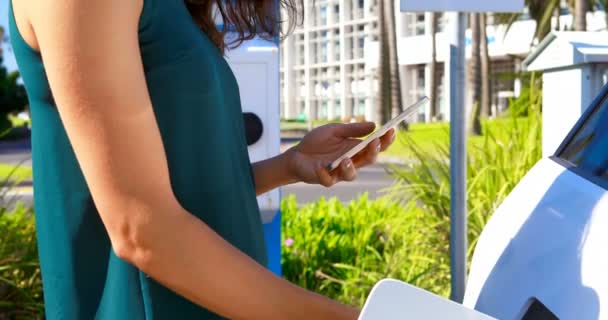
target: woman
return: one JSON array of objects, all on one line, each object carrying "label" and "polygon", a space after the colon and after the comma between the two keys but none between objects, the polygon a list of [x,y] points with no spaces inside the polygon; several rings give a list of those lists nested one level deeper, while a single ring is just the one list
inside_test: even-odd
[{"label": "woman", "polygon": [[[119,0],[12,0],[10,15],[12,43],[30,100],[33,129],[32,140],[37,227],[47,319],[248,319],[356,319],[358,311],[292,285],[265,270],[265,251],[256,195],[285,184],[301,181],[330,186],[341,180],[354,180],[357,167],[373,162],[378,152],[393,142],[393,131],[373,143],[353,161],[347,160],[334,172],[328,173],[325,166],[374,128],[370,123],[326,126],[311,132],[299,145],[280,156],[251,165],[247,155],[237,83],[223,56],[224,40],[212,18],[213,4],[219,6],[225,22],[235,25],[242,41],[256,28],[273,34],[277,24],[271,17],[274,9],[272,0],[247,1]],[[286,1],[282,4],[293,14],[294,3]]]}]

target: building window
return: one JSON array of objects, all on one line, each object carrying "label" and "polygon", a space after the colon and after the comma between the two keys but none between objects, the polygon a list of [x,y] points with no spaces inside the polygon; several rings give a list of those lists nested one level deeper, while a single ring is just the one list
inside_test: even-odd
[{"label": "building window", "polygon": [[327,23],[327,8],[326,6],[322,6],[320,9],[320,19],[321,17],[320,25],[326,25]]},{"label": "building window", "polygon": [[424,92],[425,88],[425,66],[423,65],[417,67],[416,77],[416,81],[417,91],[419,91]]},{"label": "building window", "polygon": [[335,39],[334,42],[333,53],[334,51],[334,59],[335,61],[339,61],[340,59],[340,43],[338,39]]},{"label": "building window", "polygon": [[320,109],[318,113],[319,113],[319,117],[322,119],[327,119],[328,115],[328,105],[327,100],[323,100],[319,109]]},{"label": "building window", "polygon": [[370,6],[370,12],[373,16],[377,16],[378,14],[378,5],[376,0],[368,0],[371,1]]},{"label": "building window", "polygon": [[336,115],[340,115],[342,111],[341,108],[341,100],[339,99],[338,98],[335,102],[335,108],[336,112],[335,113]]},{"label": "building window", "polygon": [[346,52],[348,53],[346,59],[344,60],[350,60],[354,58],[352,49],[350,50],[347,49],[349,48],[353,48],[353,39],[351,35],[350,37],[346,38],[346,48],[347,48]]},{"label": "building window", "polygon": [[[416,65],[418,66],[408,67],[406,73],[409,77],[410,85],[407,92],[407,99],[408,103],[412,103],[420,99],[425,93],[425,79],[426,65]],[[419,111],[423,112],[424,110]]]},{"label": "building window", "polygon": [[417,14],[416,17],[416,23],[415,25],[416,35],[423,35],[425,32],[425,15],[423,14]]},{"label": "building window", "polygon": [[362,116],[366,115],[365,114],[365,99],[363,98],[359,98],[357,99],[356,100],[356,111],[355,115]]},{"label": "building window", "polygon": [[437,32],[440,33],[444,31],[446,27],[447,23],[447,18],[445,14],[443,13],[437,13],[438,15],[438,20]]},{"label": "building window", "polygon": [[418,13],[414,14],[406,14],[406,19],[407,23],[406,30],[406,36],[416,36],[425,34],[425,17],[424,13]]},{"label": "building window", "polygon": [[364,47],[365,42],[363,37],[362,36],[357,39],[358,41],[358,49],[360,49],[361,51],[365,48]]}]

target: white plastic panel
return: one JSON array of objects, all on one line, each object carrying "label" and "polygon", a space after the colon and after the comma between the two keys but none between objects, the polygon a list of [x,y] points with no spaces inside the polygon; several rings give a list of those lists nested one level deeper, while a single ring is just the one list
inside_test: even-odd
[{"label": "white plastic panel", "polygon": [[372,290],[360,315],[359,320],[392,320],[415,319],[442,320],[446,319],[455,320],[492,320],[493,318],[436,295],[424,290],[400,281],[391,279],[386,279],[379,282]]},{"label": "white plastic panel", "polygon": [[[279,52],[276,44],[265,40],[255,39],[245,43],[236,49],[227,52],[227,60],[232,69],[239,84],[240,95],[243,112],[254,112],[263,122],[263,134],[259,141],[248,147],[249,155],[252,162],[258,161],[273,157],[280,153],[280,120],[279,97],[279,61],[278,56]],[[264,223],[270,222],[278,211],[280,206],[280,193],[278,188],[258,197],[258,202]]]},{"label": "white plastic panel", "polygon": [[552,160],[546,159],[541,161],[530,171],[493,215],[482,233],[473,257],[464,305],[500,319],[520,319],[531,299],[536,298],[560,319],[608,319],[608,288],[606,243],[608,243],[608,197],[605,190],[566,169]]}]

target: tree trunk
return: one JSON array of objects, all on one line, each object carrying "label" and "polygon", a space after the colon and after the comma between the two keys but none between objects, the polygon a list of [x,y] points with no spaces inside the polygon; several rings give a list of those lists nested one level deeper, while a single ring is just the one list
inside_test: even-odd
[{"label": "tree trunk", "polygon": [[432,54],[432,59],[430,69],[431,88],[430,89],[431,94],[430,101],[430,115],[431,121],[436,121],[438,117],[438,89],[437,68],[438,64],[437,59],[437,52],[436,37],[438,26],[438,14],[434,12],[431,15],[431,20]]},{"label": "tree trunk", "polygon": [[561,6],[558,4],[556,7],[555,12],[556,22],[556,26],[555,30],[558,31],[560,31],[561,27]]},{"label": "tree trunk", "polygon": [[605,15],[606,28],[608,29],[608,0],[604,0],[603,3],[603,4]]},{"label": "tree trunk", "polygon": [[586,14],[589,8],[588,7],[589,5],[588,0],[576,0],[575,5],[575,15],[574,19],[575,25],[575,31],[586,31],[587,27]]},{"label": "tree trunk", "polygon": [[471,52],[472,52],[470,67],[470,72],[469,76],[471,88],[473,108],[471,114],[472,122],[470,129],[471,134],[477,135],[481,135],[480,109],[481,99],[481,66],[480,43],[480,13],[472,13],[471,18],[472,44]]},{"label": "tree trunk", "polygon": [[486,31],[487,25],[487,14],[483,13],[480,16],[480,34],[481,78],[481,97],[480,101],[481,105],[481,117],[490,117],[492,100],[491,63],[489,52],[487,35]]},{"label": "tree trunk", "polygon": [[379,37],[379,60],[377,72],[378,72],[378,102],[375,122],[378,124],[382,124],[389,120],[390,112],[391,98],[390,77],[390,58],[387,30],[385,3],[386,1],[382,0],[378,2],[378,15]]},{"label": "tree trunk", "polygon": [[385,4],[386,17],[385,18],[386,27],[388,31],[388,35],[387,40],[388,40],[389,58],[391,99],[391,118],[396,116],[401,113],[403,108],[402,103],[402,97],[400,75],[397,42],[395,16],[395,1],[388,1]]},{"label": "tree trunk", "polygon": [[[1,42],[3,38],[4,39],[5,32],[3,27],[1,25],[0,27],[0,40]],[[0,45],[0,61],[3,57],[3,46]]]}]

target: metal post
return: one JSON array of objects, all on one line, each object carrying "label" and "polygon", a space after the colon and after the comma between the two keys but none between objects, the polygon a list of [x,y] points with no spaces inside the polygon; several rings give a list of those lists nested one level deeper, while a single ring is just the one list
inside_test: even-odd
[{"label": "metal post", "polygon": [[450,245],[451,271],[451,300],[462,303],[464,296],[466,281],[466,273],[467,235],[466,226],[467,220],[466,189],[466,121],[465,98],[465,81],[466,77],[465,70],[465,36],[467,17],[466,13],[449,13],[450,34],[449,51],[449,66],[450,132],[450,163],[451,185],[450,191],[451,201],[451,222]]}]

